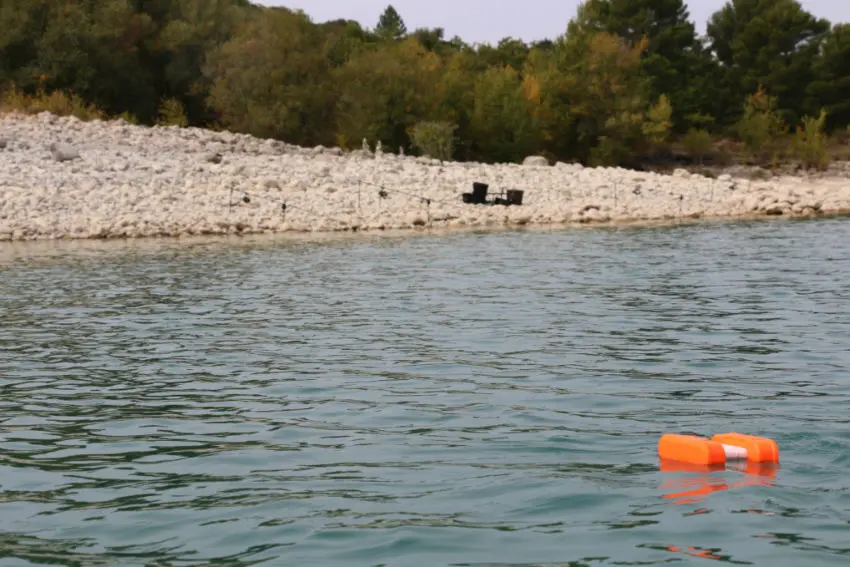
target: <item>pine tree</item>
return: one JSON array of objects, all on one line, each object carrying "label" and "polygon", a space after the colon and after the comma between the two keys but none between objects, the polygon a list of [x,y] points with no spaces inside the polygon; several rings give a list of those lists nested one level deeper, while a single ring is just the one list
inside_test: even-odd
[{"label": "pine tree", "polygon": [[726,123],[740,118],[741,102],[762,85],[777,99],[777,109],[788,124],[797,122],[805,101],[807,87],[816,77],[813,63],[820,52],[823,40],[830,28],[830,23],[811,14],[796,0],[729,0],[722,9],[713,14],[707,25],[707,35],[714,53],[722,66],[721,92],[725,94],[724,106],[730,110],[724,118]]},{"label": "pine tree", "polygon": [[407,29],[405,24],[400,15],[392,5],[389,5],[381,16],[375,30],[381,36],[388,39],[399,39],[403,37],[407,34]]}]

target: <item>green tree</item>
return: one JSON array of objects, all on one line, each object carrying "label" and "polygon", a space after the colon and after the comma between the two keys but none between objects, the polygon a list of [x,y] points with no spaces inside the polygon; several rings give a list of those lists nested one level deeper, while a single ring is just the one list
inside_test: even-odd
[{"label": "green tree", "polygon": [[683,142],[686,151],[691,158],[696,159],[699,165],[703,165],[705,157],[709,155],[713,148],[712,138],[709,132],[703,129],[691,128],[684,137]]},{"label": "green tree", "polygon": [[455,136],[454,157],[458,159],[468,159],[474,156],[473,136],[471,130],[471,117],[475,101],[475,85],[477,78],[483,70],[480,61],[472,49],[461,49],[448,54],[444,61],[442,74],[435,86],[436,90],[434,97],[438,105],[434,115],[440,119],[458,126]]},{"label": "green tree", "polygon": [[129,113],[149,123],[157,111],[158,90],[156,80],[156,70],[150,63],[148,45],[155,40],[157,32],[156,25],[148,14],[136,11],[130,0],[112,0],[108,2],[95,3],[96,8],[92,13],[91,35],[94,47],[90,52],[90,61],[97,69],[97,78],[91,82],[86,97],[110,114]]},{"label": "green tree", "polygon": [[701,46],[683,0],[587,0],[575,20],[574,28],[589,32],[604,32],[618,36],[633,46],[646,39],[646,48],[641,57],[641,69],[649,79],[649,98],[656,101],[662,94],[668,97],[673,108],[673,122],[681,132],[689,126],[688,115],[700,112],[713,113],[716,109],[715,82],[716,66],[709,53]]},{"label": "green tree", "polygon": [[365,29],[356,21],[338,20],[319,25],[319,32],[325,39],[325,51],[330,67],[335,68],[342,67],[355,52],[368,46],[372,46],[378,43],[379,39],[377,35]]},{"label": "green tree", "polygon": [[777,149],[776,144],[780,137],[787,132],[787,128],[781,116],[777,110],[776,98],[769,95],[762,86],[754,93],[747,97],[743,115],[738,124],[738,132],[752,158],[758,160],[764,160],[770,157],[775,158]]},{"label": "green tree", "polygon": [[37,49],[35,44],[39,31],[44,26],[44,13],[47,8],[45,0],[40,2],[33,0],[4,0],[0,6],[0,86],[13,82],[23,88],[32,88],[35,84],[35,77],[26,72],[28,67],[34,65],[37,59]]},{"label": "green tree", "polygon": [[324,42],[316,27],[303,15],[278,10],[269,12],[246,26],[216,54],[212,62],[212,88],[209,101],[224,126],[263,137],[273,137],[304,145],[329,144],[333,142],[333,112],[335,96],[328,67],[328,60],[323,51]]},{"label": "green tree", "polygon": [[407,28],[401,16],[393,6],[389,5],[381,15],[375,30],[378,35],[385,39],[397,40],[403,38],[407,33]]},{"label": "green tree", "polygon": [[399,42],[385,43],[373,48],[360,50],[349,59],[348,63],[334,72],[339,97],[336,112],[338,140],[342,147],[357,147],[365,136],[372,144],[379,141],[387,148],[410,147],[408,129],[418,122],[432,119],[439,104],[437,90],[442,68],[440,58],[435,54],[427,51],[412,37]]},{"label": "green tree", "polygon": [[[566,35],[559,39],[550,59],[552,67],[545,75],[542,87],[543,103],[551,125],[546,137],[551,140],[570,140],[571,157],[591,163],[618,164],[625,163],[640,145],[643,138],[641,128],[649,103],[650,83],[640,67],[647,43],[645,38],[634,45],[613,34],[598,31],[598,26],[593,23],[593,4],[585,4],[580,6],[576,17],[569,23]],[[555,154],[565,159],[562,141],[557,143],[562,151]]]},{"label": "green tree", "polygon": [[815,61],[813,70],[815,78],[808,88],[809,100],[808,107],[810,113],[815,114],[818,109],[824,109],[827,114],[826,128],[830,130],[845,126],[850,124],[850,24],[842,24],[834,26],[824,41],[821,53]]},{"label": "green tree", "polygon": [[43,85],[48,92],[58,89],[69,90],[84,96],[90,96],[93,81],[97,75],[98,70],[92,55],[97,48],[92,32],[92,19],[90,13],[79,3],[57,3],[45,7],[42,33],[35,38],[36,55],[32,71],[43,80]]},{"label": "green tree", "polygon": [[475,87],[475,95],[470,127],[472,139],[480,159],[488,161],[503,162],[516,162],[533,153],[539,146],[540,133],[533,110],[535,102],[528,99],[520,73],[509,66],[503,68],[491,67],[478,77]]},{"label": "green tree", "polygon": [[400,146],[429,154],[485,161],[517,161],[530,154],[594,164],[637,165],[651,153],[664,151],[673,134],[684,134],[688,151],[698,160],[711,149],[710,131],[736,129],[755,157],[763,158],[788,124],[797,124],[797,156],[812,164],[826,146],[826,134],[850,124],[850,23],[830,27],[801,8],[799,0],[731,0],[712,17],[705,41],[698,40],[683,0],[583,0],[562,37],[528,43],[509,36],[492,45],[469,46],[456,36],[447,41],[443,28],[421,28],[409,33],[396,8],[388,6],[373,30],[344,19],[315,24],[301,11],[261,6],[248,0],[1,0],[0,5],[0,88],[7,108],[46,109],[83,116],[133,114],[142,124],[222,125],[234,130],[306,145],[332,143],[358,148],[363,137],[393,150]]},{"label": "green tree", "polygon": [[732,110],[718,119],[727,124],[740,118],[740,106],[737,102],[763,85],[778,101],[777,108],[787,123],[795,123],[806,99],[806,91],[813,78],[813,63],[830,24],[825,20],[818,19],[803,9],[796,0],[730,0],[711,17],[707,30],[711,48],[722,66],[723,106]]},{"label": "green tree", "polygon": [[533,153],[544,154],[558,158],[575,155],[575,134],[573,129],[574,121],[571,104],[573,82],[571,77],[556,67],[552,52],[542,52],[536,49],[531,51],[523,70],[526,96],[536,103],[533,110],[538,129],[539,150]]},{"label": "green tree", "polygon": [[499,67],[510,66],[515,69],[522,69],[530,50],[528,46],[520,40],[509,37],[500,40],[495,47],[488,44],[483,44],[479,46],[477,51],[478,57],[485,67],[490,67],[494,66]]},{"label": "green tree", "polygon": [[672,129],[672,121],[673,109],[666,95],[661,95],[656,103],[648,111],[645,119],[641,127],[643,135],[648,143],[646,149],[646,153],[652,154],[663,150],[667,146]]},{"label": "green tree", "polygon": [[823,170],[828,167],[830,155],[827,147],[827,139],[824,129],[827,117],[826,111],[821,109],[818,118],[807,116],[803,117],[802,122],[796,129],[795,136],[795,153],[805,167]]},{"label": "green tree", "polygon": [[170,126],[187,127],[189,123],[184,106],[180,100],[174,98],[163,100],[159,108],[159,117],[156,124],[163,126]]},{"label": "green tree", "polygon": [[42,87],[46,93],[69,91],[113,114],[127,110],[140,115],[153,116],[156,110],[157,96],[152,73],[143,55],[145,43],[153,38],[156,30],[150,18],[145,14],[136,12],[129,0],[111,0],[107,2],[90,2],[74,1],[56,2],[9,0],[0,10],[0,68],[7,81],[11,80],[31,94]]},{"label": "green tree", "polygon": [[451,159],[454,151],[454,135],[457,125],[441,121],[418,122],[410,131],[410,135],[413,146],[425,155],[429,157],[443,161],[447,161]]},{"label": "green tree", "polygon": [[[215,116],[208,112],[207,99],[212,86],[212,80],[208,67],[208,59],[234,36],[235,31],[250,19],[251,13],[243,8],[240,3],[233,0],[170,0],[169,18],[162,24],[158,37],[159,51],[158,55],[160,87],[163,97],[179,99],[185,106],[190,120],[195,123],[213,120]],[[275,12],[270,12],[263,17],[274,17]]]},{"label": "green tree", "polygon": [[429,51],[441,53],[448,44],[444,39],[444,28],[438,28],[430,29],[428,28],[418,28],[411,34],[423,47]]}]

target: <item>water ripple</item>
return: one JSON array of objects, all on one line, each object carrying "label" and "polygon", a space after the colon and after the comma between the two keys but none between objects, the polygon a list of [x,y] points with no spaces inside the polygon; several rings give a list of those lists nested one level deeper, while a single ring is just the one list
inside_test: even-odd
[{"label": "water ripple", "polygon": [[[709,560],[773,567],[846,563],[850,492],[844,473],[850,461],[847,369],[850,362],[850,222],[826,221],[710,224],[684,227],[338,238],[329,241],[271,238],[106,243],[17,243],[0,246],[0,565],[146,566],[351,565],[655,565]],[[705,435],[730,430],[772,434],[783,448],[778,471],[660,471],[654,448],[659,434],[672,431]]]}]

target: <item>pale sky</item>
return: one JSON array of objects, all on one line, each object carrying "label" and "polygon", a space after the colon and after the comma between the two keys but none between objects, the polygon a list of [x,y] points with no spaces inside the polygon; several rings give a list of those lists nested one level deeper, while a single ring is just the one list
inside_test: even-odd
[{"label": "pale sky", "polygon": [[[543,39],[553,39],[565,31],[569,19],[575,15],[579,0],[259,0],[260,4],[286,6],[293,9],[302,9],[317,23],[338,19],[358,20],[366,28],[373,28],[387,5],[392,4],[401,15],[409,31],[419,27],[443,27],[447,39],[457,35],[468,43],[495,42],[510,35],[528,42]],[[833,22],[850,22],[850,0],[801,0],[803,7],[817,17],[826,18]],[[725,0],[687,0],[690,18],[696,25],[698,33],[703,33],[710,15],[722,7]]]}]

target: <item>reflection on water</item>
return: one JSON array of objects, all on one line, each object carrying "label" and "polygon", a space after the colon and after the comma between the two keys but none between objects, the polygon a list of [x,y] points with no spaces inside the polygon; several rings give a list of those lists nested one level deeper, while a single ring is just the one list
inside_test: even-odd
[{"label": "reflection on water", "polygon": [[[212,566],[285,565],[651,565],[719,562],[776,567],[846,563],[850,505],[846,476],[850,345],[850,222],[835,220],[634,229],[331,238],[261,238],[113,243],[49,243],[0,245],[0,567],[28,565]],[[743,465],[706,470],[657,461],[657,438],[666,431],[710,436],[726,431],[768,435],[780,443],[782,467]]]},{"label": "reflection on water", "polygon": [[753,562],[736,560],[728,554],[723,553],[723,549],[717,548],[709,549],[693,546],[682,548],[672,545],[666,547],[647,545],[646,547],[652,549],[664,549],[675,554],[680,554],[696,558],[720,561],[720,562],[741,565],[752,565]]},{"label": "reflection on water", "polygon": [[[658,468],[665,473],[687,473],[683,476],[665,478],[659,488],[667,492],[662,496],[675,504],[692,504],[704,501],[707,496],[715,492],[750,486],[773,486],[780,468],[778,464],[741,461],[731,461],[727,464],[719,465],[697,465],[661,459]],[[721,471],[730,471],[740,473],[740,477],[730,481],[727,476],[718,474]]]}]

